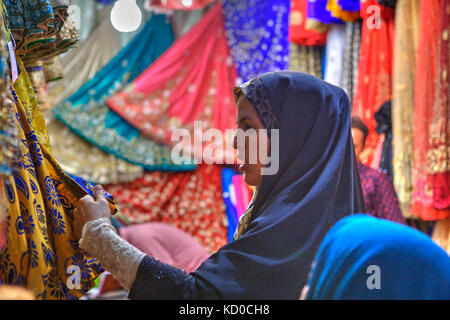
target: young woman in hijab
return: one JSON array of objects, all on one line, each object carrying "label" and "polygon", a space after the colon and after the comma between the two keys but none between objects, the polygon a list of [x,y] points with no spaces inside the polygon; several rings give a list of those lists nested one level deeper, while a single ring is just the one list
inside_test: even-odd
[{"label": "young woman in hijab", "polygon": [[450,257],[426,235],[412,228],[393,222],[358,214],[341,220],[331,229],[324,239],[317,253],[307,286],[301,294],[308,299],[358,299],[365,300],[384,299],[388,300],[399,299],[450,299]]},{"label": "young woman in hijab", "polygon": [[272,129],[279,129],[279,170],[273,175],[261,175],[261,159],[255,164],[248,164],[251,139],[243,139],[245,146],[235,136],[234,147],[246,153],[238,156],[247,160],[241,167],[247,183],[256,186],[257,190],[248,209],[241,218],[233,241],[223,247],[201,264],[197,270],[189,274],[147,256],[117,236],[109,221],[109,212],[103,199],[101,186],[97,186],[97,200],[87,196],[80,200],[75,220],[75,230],[82,230],[81,247],[99,260],[130,292],[129,298],[138,299],[297,299],[305,283],[316,251],[329,228],[337,221],[347,215],[365,211],[364,203],[351,134],[351,113],[349,99],[342,89],[307,74],[295,72],[284,71],[264,74],[234,89],[238,111],[237,120],[238,128],[245,131],[251,129],[267,129],[270,138]]}]

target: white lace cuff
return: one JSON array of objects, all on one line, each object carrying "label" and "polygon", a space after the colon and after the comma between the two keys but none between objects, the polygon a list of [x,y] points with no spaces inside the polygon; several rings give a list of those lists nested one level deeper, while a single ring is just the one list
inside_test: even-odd
[{"label": "white lace cuff", "polygon": [[135,279],[141,261],[145,254],[130,244],[119,236],[108,218],[101,218],[89,222],[84,225],[82,232],[82,236],[79,242],[80,248],[87,252],[95,258],[99,260],[103,267],[111,273],[126,289],[130,289]]}]

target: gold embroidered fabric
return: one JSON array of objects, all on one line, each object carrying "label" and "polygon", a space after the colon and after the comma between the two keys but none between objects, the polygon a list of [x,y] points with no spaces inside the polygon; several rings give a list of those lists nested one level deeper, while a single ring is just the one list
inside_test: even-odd
[{"label": "gold embroidered fabric", "polygon": [[397,0],[395,23],[395,34],[393,80],[392,116],[393,138],[393,158],[394,180],[395,189],[404,215],[410,217],[409,211],[413,186],[412,182],[414,134],[414,89],[415,83],[416,53],[418,42],[419,12],[420,0]]},{"label": "gold embroidered fabric", "polygon": [[65,171],[74,175],[79,176],[88,181],[103,184],[115,184],[125,182],[130,182],[142,176],[143,172],[142,167],[131,164],[115,157],[102,151],[88,142],[71,132],[69,128],[59,121],[49,111],[44,115],[47,122],[47,129],[51,137],[53,155]]},{"label": "gold embroidered fabric", "polygon": [[290,46],[289,69],[295,71],[303,72],[311,74],[319,78],[322,78],[322,56],[321,58],[322,47],[316,46],[300,46],[296,44],[291,42]]},{"label": "gold embroidered fabric", "polygon": [[450,218],[439,220],[435,224],[432,236],[433,241],[439,245],[441,247],[450,255]]}]

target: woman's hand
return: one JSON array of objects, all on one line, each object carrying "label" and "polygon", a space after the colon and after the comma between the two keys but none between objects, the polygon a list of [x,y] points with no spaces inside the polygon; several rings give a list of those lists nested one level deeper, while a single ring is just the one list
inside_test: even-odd
[{"label": "woman's hand", "polygon": [[111,217],[109,205],[105,197],[103,188],[100,184],[94,187],[96,200],[89,195],[85,196],[78,201],[77,207],[74,211],[74,230],[76,238],[81,238],[83,228],[85,224],[91,221],[102,218],[109,218]]}]

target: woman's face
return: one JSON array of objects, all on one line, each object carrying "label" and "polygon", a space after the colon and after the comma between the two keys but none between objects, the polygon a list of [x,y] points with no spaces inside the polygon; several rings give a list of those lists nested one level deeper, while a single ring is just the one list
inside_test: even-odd
[{"label": "woman's face", "polygon": [[[259,139],[266,139],[267,150],[265,155],[267,155],[269,146],[269,141],[266,135],[259,135],[258,133],[260,129],[265,129],[255,109],[249,100],[245,96],[241,96],[237,103],[237,128],[242,130],[245,135],[245,139],[241,137],[239,140],[238,136],[239,132],[236,132],[233,143],[233,147],[238,150],[237,157],[244,163],[240,165],[239,169],[244,175],[244,179],[247,184],[252,186],[259,187],[262,181],[262,176],[261,171],[264,166],[261,162],[259,150],[261,144],[260,143]],[[249,161],[254,158],[256,161]],[[252,157],[250,157],[250,152],[252,152]],[[254,132],[249,129],[254,129]],[[256,155],[254,154],[256,150]]]}]

